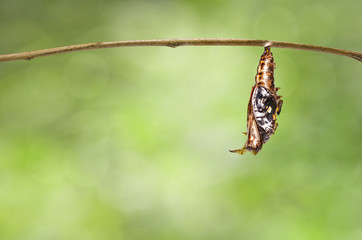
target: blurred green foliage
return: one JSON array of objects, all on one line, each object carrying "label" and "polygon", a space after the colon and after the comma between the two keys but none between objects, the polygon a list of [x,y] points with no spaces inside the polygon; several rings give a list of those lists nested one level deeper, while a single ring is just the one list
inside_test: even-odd
[{"label": "blurred green foliage", "polygon": [[[158,47],[95,50],[41,58],[32,60],[0,63],[0,239],[199,239],[307,240],[360,239],[362,232],[362,150],[361,63],[344,57],[313,52],[282,49],[273,49],[277,66],[275,78],[284,102],[277,132],[257,156],[232,154],[227,151],[242,146],[246,139],[241,133],[246,130],[246,109],[258,62],[263,49],[254,47],[185,47],[174,49]],[[94,1],[39,1],[2,0],[0,4],[0,54],[91,42],[141,39],[219,37],[265,39],[306,43],[361,51],[362,30],[362,1],[288,1],[284,0],[212,1]]]}]

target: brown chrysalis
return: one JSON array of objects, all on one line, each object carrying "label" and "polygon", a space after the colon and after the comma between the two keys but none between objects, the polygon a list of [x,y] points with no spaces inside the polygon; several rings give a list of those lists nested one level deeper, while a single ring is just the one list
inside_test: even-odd
[{"label": "brown chrysalis", "polygon": [[274,85],[274,71],[275,65],[273,56],[270,50],[270,45],[266,45],[260,60],[255,79],[255,84],[252,88],[247,111],[247,140],[243,148],[229,151],[236,153],[243,154],[247,151],[251,152],[255,155],[261,150],[263,145],[268,141],[271,135],[275,133],[278,125],[276,122],[276,115],[280,114],[281,109],[283,102],[277,94],[278,89]]}]

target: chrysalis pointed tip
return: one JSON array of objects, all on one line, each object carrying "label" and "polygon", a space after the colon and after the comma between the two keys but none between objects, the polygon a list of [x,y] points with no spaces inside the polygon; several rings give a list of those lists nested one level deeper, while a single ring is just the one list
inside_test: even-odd
[{"label": "chrysalis pointed tip", "polygon": [[243,155],[246,151],[246,149],[244,148],[240,149],[230,150],[229,151],[233,153],[237,153]]}]

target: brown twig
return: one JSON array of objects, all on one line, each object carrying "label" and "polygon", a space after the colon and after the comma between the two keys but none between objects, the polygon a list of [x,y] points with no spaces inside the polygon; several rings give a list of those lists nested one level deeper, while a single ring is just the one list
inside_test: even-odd
[{"label": "brown twig", "polygon": [[321,52],[350,57],[359,61],[362,62],[362,53],[360,52],[312,45],[277,41],[259,40],[233,39],[205,39],[172,39],[150,40],[119,41],[117,42],[105,42],[91,43],[67,46],[26,52],[0,55],[0,61],[30,60],[37,57],[66,53],[75,51],[79,51],[91,49],[122,47],[151,46],[162,46],[173,47],[173,48],[181,46],[263,46],[267,43],[271,44],[272,47],[277,48],[287,48]]}]

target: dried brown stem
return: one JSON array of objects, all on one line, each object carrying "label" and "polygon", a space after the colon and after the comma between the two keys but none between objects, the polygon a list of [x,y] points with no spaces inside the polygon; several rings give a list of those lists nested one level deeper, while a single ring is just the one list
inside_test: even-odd
[{"label": "dried brown stem", "polygon": [[359,61],[362,62],[362,53],[360,52],[312,45],[295,43],[274,41],[262,40],[231,39],[207,39],[172,39],[150,40],[119,41],[117,42],[105,42],[91,43],[67,46],[26,52],[0,55],[0,61],[30,60],[37,57],[66,53],[75,51],[79,51],[91,49],[123,47],[150,46],[162,46],[173,47],[173,48],[181,46],[263,46],[267,43],[271,44],[272,47],[277,48],[287,48],[321,52],[350,57]]}]

